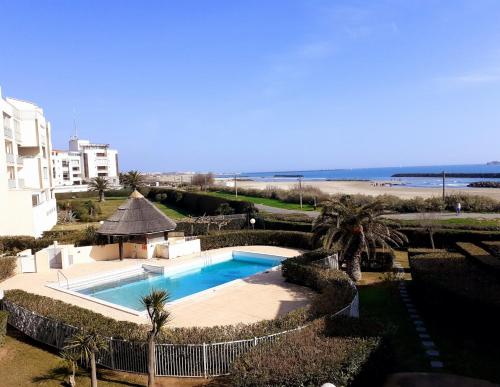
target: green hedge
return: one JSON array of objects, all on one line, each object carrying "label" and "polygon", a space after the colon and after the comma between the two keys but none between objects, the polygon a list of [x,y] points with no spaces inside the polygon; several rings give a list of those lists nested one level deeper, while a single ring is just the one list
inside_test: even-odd
[{"label": "green hedge", "polygon": [[0,282],[1,282],[10,277],[13,275],[15,271],[17,258],[15,257],[0,257]]},{"label": "green hedge", "polygon": [[201,250],[209,250],[224,247],[252,245],[265,245],[286,247],[310,250],[312,247],[312,234],[308,233],[288,231],[260,230],[244,230],[240,231],[233,231],[216,233],[204,236],[200,236],[201,246]]},{"label": "green hedge", "polygon": [[[479,243],[482,241],[500,241],[500,232],[496,231],[477,231],[453,229],[435,229],[433,235],[436,248],[454,248],[456,243],[462,241],[466,242]],[[409,247],[431,247],[429,232],[419,228],[410,228],[404,227],[398,230],[402,232],[408,237],[409,243]]]},{"label": "green hedge", "polygon": [[407,253],[408,251],[408,257],[412,257],[417,255],[430,254],[442,253],[446,253],[446,250],[444,249],[421,248],[408,248]]},{"label": "green hedge", "polygon": [[496,257],[500,257],[500,241],[482,241],[481,244],[483,246],[488,250],[489,250],[491,254],[495,255]]},{"label": "green hedge", "polygon": [[[338,386],[357,385],[377,385],[382,382],[385,372],[390,364],[390,360],[381,356],[384,345],[383,334],[375,328],[373,322],[369,322],[362,325],[372,324],[368,330],[370,334],[366,335],[367,329],[357,329],[360,324],[359,319],[349,319],[341,318],[329,323],[326,319],[318,320],[309,327],[286,336],[274,343],[257,347],[243,355],[233,363],[230,375],[231,385],[245,387],[256,386],[320,386],[327,382],[333,383]],[[328,327],[337,327],[338,332]]]},{"label": "green hedge", "polygon": [[[57,193],[55,194],[56,200],[66,200],[76,198],[97,198],[98,196],[97,192],[93,191],[85,191],[83,192],[77,192]],[[108,190],[104,193],[106,197],[128,197],[131,193],[131,189],[120,189],[118,190]],[[141,193],[143,190],[141,187]]]},{"label": "green hedge", "polygon": [[290,231],[311,232],[312,230],[312,223],[275,220],[263,218],[258,218],[256,225],[259,228],[270,230],[283,230]]},{"label": "green hedge", "polygon": [[487,268],[490,268],[498,272],[500,271],[500,259],[497,257],[491,255],[486,251],[482,248],[472,243],[462,242],[458,242],[457,247],[469,257],[473,259],[477,262],[483,265]]},{"label": "green hedge", "polygon": [[4,345],[7,332],[7,325],[8,313],[5,311],[0,310],[0,348]]},{"label": "green hedge", "polygon": [[218,215],[221,207],[228,206],[236,213],[251,213],[256,212],[253,203],[242,201],[231,200],[217,197],[201,193],[161,188],[152,188],[147,195],[148,199],[160,202],[167,205],[173,205],[180,208],[193,215]]}]

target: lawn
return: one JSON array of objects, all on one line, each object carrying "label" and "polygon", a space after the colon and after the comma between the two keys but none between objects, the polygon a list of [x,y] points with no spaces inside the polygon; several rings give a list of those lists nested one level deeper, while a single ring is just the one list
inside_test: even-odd
[{"label": "lawn", "polygon": [[[68,376],[67,367],[64,361],[54,352],[50,348],[39,346],[28,338],[13,329],[9,329],[6,344],[0,348],[0,386],[27,386],[31,385],[44,386],[61,386]],[[112,371],[101,369],[98,375],[100,387],[123,386],[144,386],[148,383],[146,376]],[[182,387],[201,386],[211,382],[201,378],[157,378],[157,386],[178,386]],[[84,370],[78,370],[76,386],[90,386],[90,379]]]},{"label": "lawn", "polygon": [[280,208],[290,210],[299,210],[310,211],[315,210],[313,206],[309,204],[304,204],[302,210],[299,204],[286,202],[276,199],[264,198],[252,196],[240,195],[236,198],[234,194],[220,191],[210,191],[202,193],[209,195],[232,200],[247,201],[256,204],[260,204],[272,207]]},{"label": "lawn", "polygon": [[475,228],[481,229],[482,228],[500,228],[500,219],[486,219],[464,218],[458,218],[445,219],[441,219],[427,220],[424,222],[421,220],[398,220],[404,226],[419,226],[430,223],[438,226],[447,227],[445,226],[460,228],[460,227]]}]

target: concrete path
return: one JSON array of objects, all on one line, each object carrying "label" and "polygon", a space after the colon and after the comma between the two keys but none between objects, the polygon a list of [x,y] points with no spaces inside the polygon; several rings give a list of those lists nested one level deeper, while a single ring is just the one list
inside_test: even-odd
[{"label": "concrete path", "polygon": [[467,219],[500,219],[500,213],[485,213],[463,212],[457,216],[455,212],[429,212],[425,213],[408,213],[394,214],[384,215],[384,217],[392,219],[409,220],[439,220],[460,218]]},{"label": "concrete path", "polygon": [[292,210],[280,208],[259,204],[255,204],[255,207],[260,211],[269,213],[280,214],[301,214],[306,215],[312,218],[316,218],[320,213],[319,211],[314,211],[296,210]]},{"label": "concrete path", "polygon": [[394,374],[389,377],[383,387],[433,387],[437,386],[444,387],[493,387],[498,385],[488,381],[456,375],[441,373],[425,373],[422,372],[418,373],[402,373]]}]

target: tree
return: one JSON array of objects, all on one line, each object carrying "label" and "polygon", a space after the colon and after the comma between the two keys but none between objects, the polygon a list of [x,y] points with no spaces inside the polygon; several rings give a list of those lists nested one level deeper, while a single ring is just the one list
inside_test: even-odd
[{"label": "tree", "polygon": [[369,257],[374,254],[377,247],[399,246],[408,240],[406,236],[383,221],[380,217],[384,209],[382,203],[378,201],[364,205],[355,205],[349,197],[339,200],[332,200],[325,202],[321,214],[313,223],[314,240],[322,242],[324,248],[328,250],[338,250],[340,259],[346,263],[347,272],[354,281],[358,281],[362,278],[361,267],[361,257],[364,250]]},{"label": "tree", "polygon": [[123,175],[122,180],[122,184],[126,187],[128,187],[133,190],[136,190],[145,185],[145,180],[144,176],[138,171],[136,170],[132,170]]},{"label": "tree", "polygon": [[148,387],[154,386],[156,360],[155,355],[155,344],[156,338],[168,321],[169,321],[170,313],[164,309],[169,296],[168,292],[161,290],[152,290],[149,294],[142,297],[141,302],[146,308],[152,327],[148,335]]},{"label": "tree", "polygon": [[209,186],[212,186],[214,183],[214,177],[213,173],[210,172],[206,174],[198,173],[197,173],[192,176],[192,182],[191,180],[192,185],[195,185],[200,186],[201,190],[205,189]]},{"label": "tree", "polygon": [[97,191],[99,196],[99,201],[105,201],[105,193],[109,188],[109,183],[107,179],[103,177],[96,177],[92,179],[91,179],[89,183],[89,189],[92,191]]},{"label": "tree", "polygon": [[91,387],[97,387],[96,355],[99,351],[108,349],[108,345],[107,341],[93,330],[89,331],[79,331],[72,336],[68,341],[66,346],[64,347],[64,351],[72,354],[72,358],[80,360],[87,366],[90,364],[91,370]]}]

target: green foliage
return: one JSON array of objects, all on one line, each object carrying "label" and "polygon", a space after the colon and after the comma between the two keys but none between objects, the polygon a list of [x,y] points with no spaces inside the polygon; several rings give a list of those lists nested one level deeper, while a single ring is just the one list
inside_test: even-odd
[{"label": "green foliage", "polygon": [[500,257],[500,241],[483,241],[480,243],[494,255],[497,257]]},{"label": "green foliage", "polygon": [[0,310],[0,347],[2,347],[5,343],[5,339],[7,332],[7,327],[8,313],[5,311]]},{"label": "green foliage", "polygon": [[434,250],[431,248],[408,248],[408,256],[411,257],[418,255],[428,254],[445,253],[446,251],[447,250],[441,249],[434,249]]},{"label": "green foliage", "polygon": [[312,246],[310,233],[287,231],[257,230],[242,230],[240,231],[230,231],[200,236],[202,250],[209,250],[224,247],[252,245],[263,245],[278,246],[296,248],[309,250]]},{"label": "green foliage", "polygon": [[200,193],[185,191],[180,191],[172,189],[152,188],[149,192],[147,196],[150,200],[156,200],[160,197],[160,202],[166,205],[170,204],[180,208],[193,215],[218,215],[222,205],[228,212],[230,207],[234,213],[248,213],[254,210],[254,205],[248,202],[225,199],[212,196]]},{"label": "green foliage", "polygon": [[286,221],[269,219],[263,218],[258,218],[256,226],[260,228],[271,230],[297,231],[302,232],[312,232],[312,223]]},{"label": "green foliage", "polygon": [[[457,242],[463,241],[477,243],[484,241],[491,241],[500,240],[500,232],[496,231],[461,230],[459,229],[437,229],[433,231],[433,235],[436,247],[441,248],[453,248]],[[407,237],[409,241],[409,245],[412,247],[430,247],[429,231],[419,228],[409,228],[405,227],[400,229]]]},{"label": "green foliage", "polygon": [[234,214],[234,209],[228,204],[230,203],[222,203],[218,208],[216,211],[216,214],[219,215],[229,215]]},{"label": "green foliage", "polygon": [[17,258],[15,257],[0,257],[0,282],[1,282],[10,277],[13,276],[15,271]]},{"label": "green foliage", "polygon": [[[258,346],[240,357],[233,364],[230,377],[231,386],[319,386],[327,382],[342,386],[357,384],[361,385],[365,382],[372,384],[384,374],[380,371],[388,366],[382,362],[374,355],[382,349],[383,341],[382,336],[375,336],[372,328],[370,336],[365,336],[363,332],[356,332],[356,329],[350,328],[349,335],[338,334],[329,330],[327,320],[318,320],[312,326],[289,334],[270,344]],[[340,326],[353,326],[360,323],[349,320],[337,320],[333,325]]]},{"label": "green foliage", "polygon": [[139,171],[135,170],[131,170],[131,171],[121,175],[121,183],[132,191],[137,190],[145,185],[145,180],[144,175],[142,175]]}]

